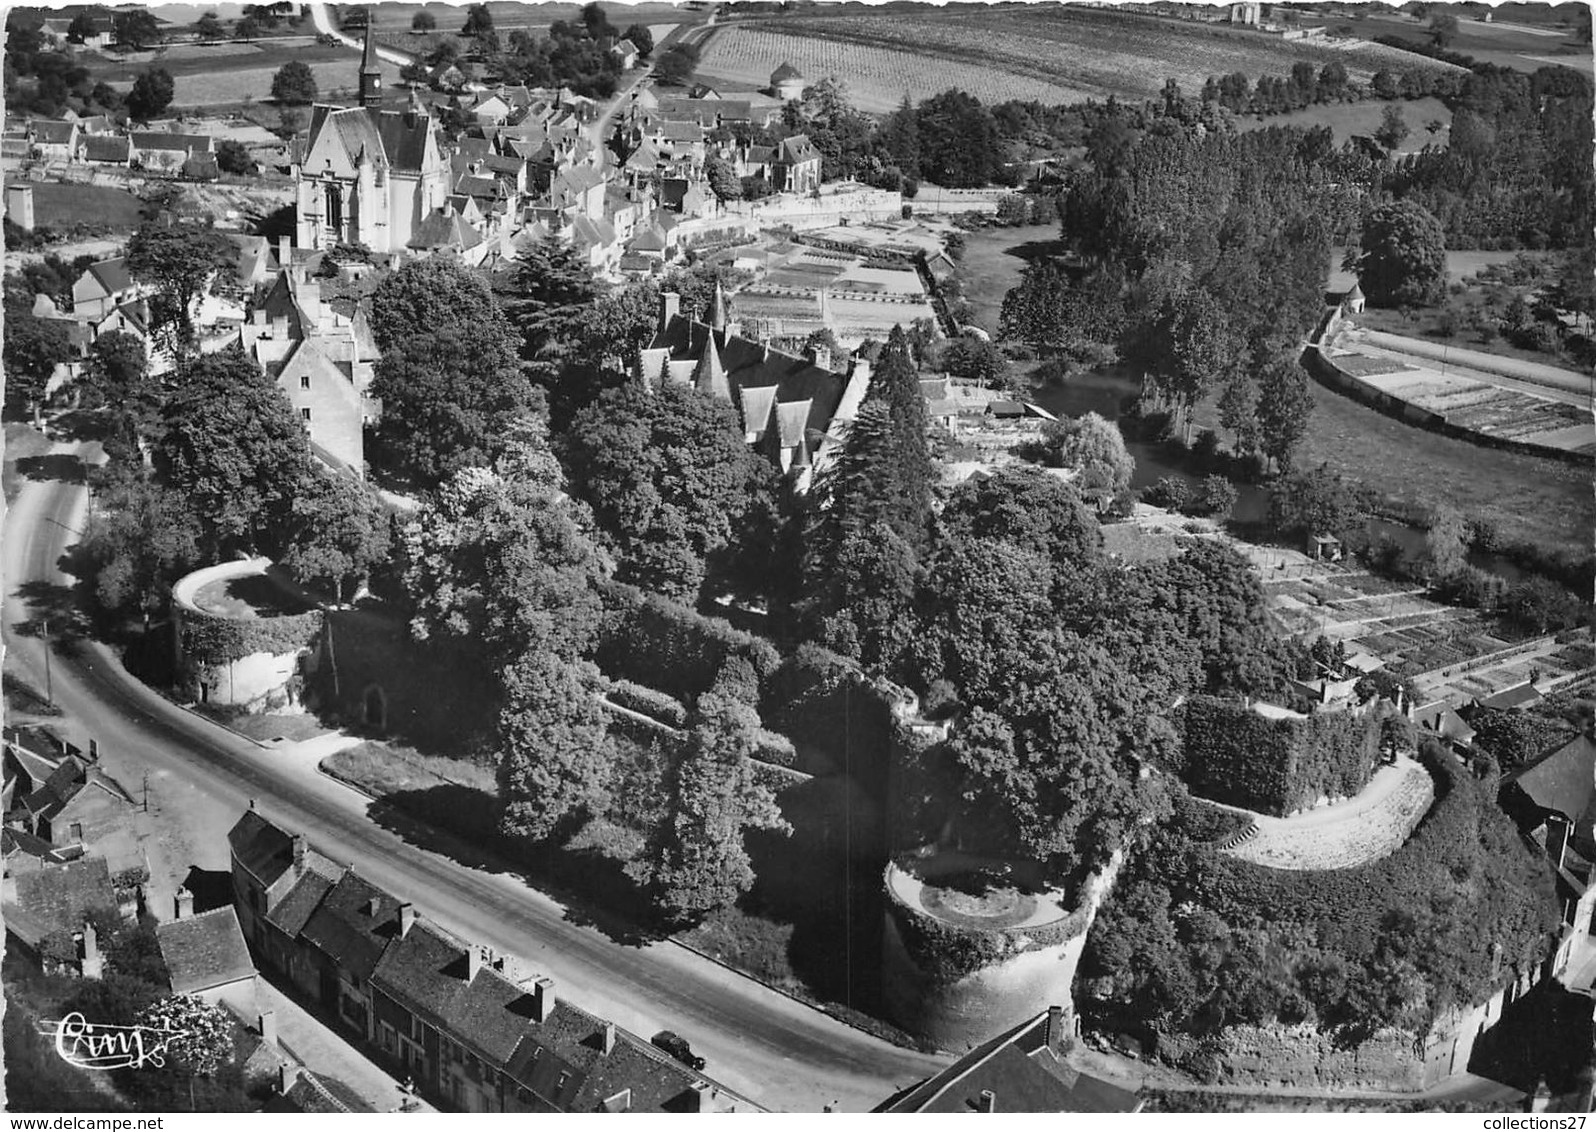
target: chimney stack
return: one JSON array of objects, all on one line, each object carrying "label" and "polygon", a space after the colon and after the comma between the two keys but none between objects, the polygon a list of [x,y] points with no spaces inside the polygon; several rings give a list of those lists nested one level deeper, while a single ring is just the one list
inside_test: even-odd
[{"label": "chimney stack", "polygon": [[661,294],[660,331],[664,331],[672,320],[679,315],[681,297],[679,293],[668,291]]},{"label": "chimney stack", "polygon": [[278,1082],[278,1095],[286,1095],[297,1081],[300,1070],[300,1066],[286,1062],[279,1065]]},{"label": "chimney stack", "polygon": [[397,914],[400,938],[404,938],[414,924],[415,916],[415,910],[413,905],[409,903],[401,903],[397,909]]},{"label": "chimney stack", "polygon": [[611,1022],[605,1022],[601,1034],[601,1050],[603,1054],[608,1055],[614,1051],[617,1040],[617,1033],[615,1025]]},{"label": "chimney stack", "polygon": [[295,834],[292,839],[292,856],[293,868],[296,875],[302,875],[305,869],[308,844],[306,836],[302,834]]},{"label": "chimney stack", "polygon": [[97,762],[99,758],[97,740],[90,737],[88,744],[88,760],[92,763]]},{"label": "chimney stack", "polygon": [[830,371],[831,365],[831,353],[830,348],[818,343],[811,347],[811,355],[814,365],[822,369]]},{"label": "chimney stack", "polygon": [[540,1023],[548,1021],[554,1012],[556,1001],[554,990],[554,981],[547,977],[540,977],[534,983],[532,993],[533,1021]]},{"label": "chimney stack", "polygon": [[175,893],[175,920],[180,921],[193,917],[193,894],[181,886]]},{"label": "chimney stack", "polygon": [[82,934],[82,952],[80,968],[83,978],[102,979],[104,972],[104,961],[99,949],[96,930],[91,922],[85,921]]},{"label": "chimney stack", "polygon": [[991,1090],[982,1090],[979,1095],[977,1110],[982,1113],[995,1113],[997,1110],[995,1093]]},{"label": "chimney stack", "polygon": [[1046,1027],[1046,1043],[1049,1048],[1055,1050],[1062,1048],[1067,1036],[1065,1032],[1063,1007],[1055,1005],[1048,1008]]},{"label": "chimney stack", "polygon": [[277,1026],[274,1011],[269,1010],[258,1014],[258,1029],[260,1037],[263,1043],[275,1045],[278,1041]]},{"label": "chimney stack", "polygon": [[467,945],[466,949],[467,965],[466,982],[473,982],[484,966],[482,949],[474,945]]},{"label": "chimney stack", "polygon": [[279,267],[287,269],[291,264],[291,241],[287,235],[280,235],[277,242],[277,252]]},{"label": "chimney stack", "polygon": [[695,1113],[701,1113],[705,1111],[705,1099],[709,1092],[710,1087],[707,1082],[700,1080],[695,1080],[689,1087],[686,1095],[687,1111]]}]

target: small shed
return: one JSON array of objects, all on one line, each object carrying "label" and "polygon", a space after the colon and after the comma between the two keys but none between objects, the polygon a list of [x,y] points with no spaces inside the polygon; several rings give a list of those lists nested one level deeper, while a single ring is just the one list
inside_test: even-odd
[{"label": "small shed", "polygon": [[1341,540],[1333,535],[1319,533],[1309,535],[1305,549],[1306,553],[1315,560],[1338,562],[1343,558],[1343,546]]}]

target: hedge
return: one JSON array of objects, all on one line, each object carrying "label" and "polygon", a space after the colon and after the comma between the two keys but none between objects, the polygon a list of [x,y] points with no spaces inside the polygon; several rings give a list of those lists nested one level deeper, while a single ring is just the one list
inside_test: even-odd
[{"label": "hedge", "polygon": [[613,681],[607,697],[617,705],[647,716],[670,727],[680,729],[686,726],[688,715],[687,709],[675,698],[657,690],[628,680]]},{"label": "hedge", "polygon": [[1378,761],[1379,719],[1373,712],[1327,712],[1300,718],[1269,719],[1241,702],[1202,695],[1192,697],[1181,710],[1184,735],[1183,775],[1190,789],[1203,797],[1279,816],[1307,808],[1323,797],[1351,797],[1365,786]]},{"label": "hedge", "polygon": [[735,628],[722,619],[708,617],[668,599],[620,583],[606,582],[600,587],[606,614],[594,660],[608,676],[641,684],[688,703],[710,688],[727,658],[744,658],[761,684],[780,664],[780,655],[769,641]]},{"label": "hedge", "polygon": [[888,691],[865,676],[854,663],[817,646],[803,645],[767,679],[759,713],[771,728],[799,743],[817,748],[834,763],[879,796],[885,789],[887,772],[898,734],[891,710],[892,702]]},{"label": "hedge", "polygon": [[225,664],[258,653],[281,655],[295,652],[312,644],[323,627],[322,610],[310,610],[303,613],[245,620],[226,619],[185,612],[182,617],[181,640],[182,654],[191,661],[204,665]]}]

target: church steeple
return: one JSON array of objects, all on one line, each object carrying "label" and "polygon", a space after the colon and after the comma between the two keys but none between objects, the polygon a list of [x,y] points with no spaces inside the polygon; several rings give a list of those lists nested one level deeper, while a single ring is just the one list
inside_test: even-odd
[{"label": "church steeple", "polygon": [[362,60],[360,68],[358,89],[359,105],[363,108],[379,107],[382,101],[381,84],[381,74],[377,56],[374,38],[374,21],[369,17],[366,28]]}]

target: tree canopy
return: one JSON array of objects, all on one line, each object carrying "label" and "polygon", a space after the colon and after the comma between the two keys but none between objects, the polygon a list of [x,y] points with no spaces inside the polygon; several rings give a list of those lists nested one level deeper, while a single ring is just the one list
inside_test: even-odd
[{"label": "tree canopy", "polygon": [[307,105],[315,101],[318,93],[315,77],[308,64],[298,60],[291,60],[278,69],[273,78],[271,88],[271,97],[281,105]]},{"label": "tree canopy", "polygon": [[161,114],[170,104],[175,94],[175,83],[169,72],[160,67],[151,67],[142,72],[135,80],[126,100],[126,107],[132,118],[138,121],[147,121]]},{"label": "tree canopy", "polygon": [[1406,200],[1380,205],[1371,213],[1363,231],[1358,269],[1360,284],[1369,302],[1377,306],[1422,306],[1438,302],[1444,292],[1446,281],[1446,250],[1444,233],[1439,222],[1420,205]]}]

